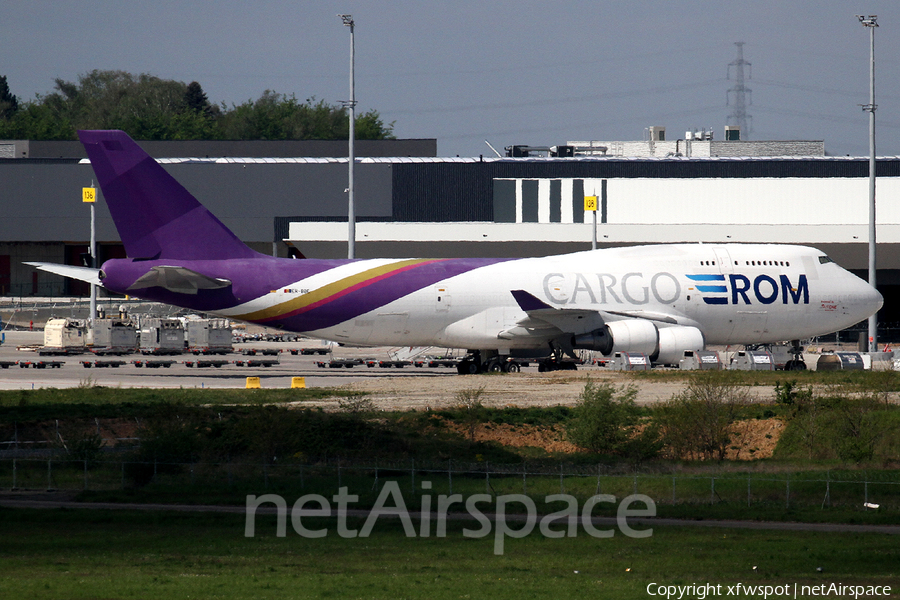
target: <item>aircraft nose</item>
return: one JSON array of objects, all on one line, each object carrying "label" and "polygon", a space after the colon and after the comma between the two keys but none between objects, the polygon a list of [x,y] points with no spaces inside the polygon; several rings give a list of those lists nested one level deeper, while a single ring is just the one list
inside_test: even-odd
[{"label": "aircraft nose", "polygon": [[861,311],[866,319],[875,313],[883,307],[884,300],[882,294],[876,289],[866,282],[862,282],[858,295],[858,303]]}]

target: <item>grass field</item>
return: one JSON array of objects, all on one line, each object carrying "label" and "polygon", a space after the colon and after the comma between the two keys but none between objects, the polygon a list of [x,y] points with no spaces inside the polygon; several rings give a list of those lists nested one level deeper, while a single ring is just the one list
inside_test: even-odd
[{"label": "grass field", "polygon": [[[319,493],[329,498],[343,485],[370,507],[380,481],[397,480],[412,510],[418,508],[422,480],[433,481],[432,494],[528,494],[536,498],[564,491],[583,501],[599,490],[620,497],[636,492],[656,498],[660,517],[896,524],[900,500],[896,459],[855,463],[792,458],[738,463],[651,462],[639,467],[589,455],[524,457],[509,449],[470,440],[431,425],[425,413],[379,413],[377,419],[264,406],[334,394],[333,390],[125,390],[87,387],[83,389],[0,392],[0,432],[8,439],[50,439],[58,428],[69,441],[64,453],[57,443],[47,455],[0,461],[0,488],[83,490],[80,500],[242,505],[245,494],[279,493],[291,503],[302,494]],[[400,524],[383,518],[369,538],[341,539],[333,521],[319,521],[331,531],[324,539],[306,539],[288,527],[288,537],[276,538],[274,517],[258,516],[256,538],[244,538],[244,514],[119,511],[0,509],[0,600],[24,598],[516,598],[649,598],[647,585],[722,584],[724,596],[729,585],[810,585],[831,584],[892,585],[900,593],[900,536],[657,526],[650,538],[592,538],[580,527],[575,538],[549,539],[536,531],[522,539],[506,539],[504,555],[494,555],[494,538],[470,539],[461,530],[477,526],[450,521],[447,538],[406,538]],[[142,422],[142,444],[127,451],[103,452],[90,444],[99,419]],[[490,409],[478,414],[481,420],[515,425],[564,423],[570,409]],[[867,394],[896,388],[896,377],[797,375],[797,387],[834,383]],[[793,405],[749,406],[741,418],[757,418],[764,409],[783,419],[793,418]],[[741,379],[742,384],[774,384],[774,377]],[[864,511],[863,500],[881,503],[879,511]],[[495,474],[479,474],[479,464],[491,464]],[[79,441],[86,442],[81,455],[73,450]],[[453,463],[453,477],[442,469]]]},{"label": "grass field", "polygon": [[491,538],[472,539],[462,536],[461,528],[475,526],[449,523],[447,538],[406,538],[398,523],[381,519],[370,538],[342,539],[335,534],[334,522],[321,521],[318,526],[329,526],[329,535],[319,539],[301,538],[288,527],[288,537],[275,537],[274,517],[258,517],[256,538],[244,538],[244,515],[152,513],[76,510],[0,510],[0,598],[163,598],[484,598],[521,600],[527,598],[648,598],[647,584],[713,584],[730,585],[811,585],[828,584],[893,585],[895,595],[900,583],[900,543],[895,535],[693,529],[689,527],[657,527],[648,539],[630,539],[618,533],[610,539],[593,539],[580,530],[576,538],[548,539],[536,533],[522,539],[508,539],[504,556],[494,556]]}]

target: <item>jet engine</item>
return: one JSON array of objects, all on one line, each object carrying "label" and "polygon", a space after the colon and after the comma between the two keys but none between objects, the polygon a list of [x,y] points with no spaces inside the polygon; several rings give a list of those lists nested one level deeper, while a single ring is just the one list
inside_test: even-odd
[{"label": "jet engine", "polygon": [[699,351],[705,349],[705,340],[701,331],[697,327],[677,326],[659,328],[658,352],[656,356],[651,356],[652,362],[663,364],[677,364],[683,356],[685,350]]},{"label": "jet engine", "polygon": [[571,340],[572,347],[599,351],[607,357],[615,352],[636,352],[648,355],[654,363],[669,364],[677,363],[682,356],[684,350],[702,350],[706,346],[702,333],[697,327],[677,326],[660,328],[650,321],[641,319],[634,319],[607,322],[603,327],[587,333],[573,336]]}]

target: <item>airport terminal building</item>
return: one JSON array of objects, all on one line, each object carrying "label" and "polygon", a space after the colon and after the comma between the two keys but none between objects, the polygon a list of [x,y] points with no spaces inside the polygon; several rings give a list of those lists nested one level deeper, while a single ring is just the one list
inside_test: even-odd
[{"label": "airport terminal building", "polygon": [[[593,214],[584,211],[584,196],[598,196],[597,247],[676,242],[719,244],[734,242],[791,243],[817,246],[842,265],[866,277],[868,230],[868,157],[826,157],[822,142],[669,142],[651,139],[631,145],[611,142],[570,142],[561,156],[525,156],[454,158],[436,157],[436,140],[358,141],[355,186],[358,257],[536,256],[591,249]],[[244,241],[260,252],[285,256],[298,252],[309,258],[339,258],[347,255],[347,142],[143,142],[143,147]],[[93,173],[78,142],[0,142],[0,161],[4,214],[0,222],[0,294],[19,296],[86,295],[86,286],[24,265],[25,260],[81,264],[90,238],[90,211],[81,201],[81,188],[92,186]],[[878,286],[887,300],[879,318],[882,323],[900,321],[894,299],[900,299],[900,157],[882,157],[877,160],[878,252]],[[104,203],[96,203],[99,261],[125,255]]]}]

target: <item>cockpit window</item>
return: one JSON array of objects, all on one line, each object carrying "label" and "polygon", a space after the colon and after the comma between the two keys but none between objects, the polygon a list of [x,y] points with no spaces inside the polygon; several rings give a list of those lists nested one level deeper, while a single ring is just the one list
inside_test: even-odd
[{"label": "cockpit window", "polygon": [[824,264],[833,263],[834,261],[830,258],[827,256],[819,256],[818,259],[820,263],[820,264]]}]

